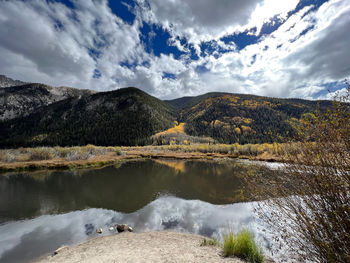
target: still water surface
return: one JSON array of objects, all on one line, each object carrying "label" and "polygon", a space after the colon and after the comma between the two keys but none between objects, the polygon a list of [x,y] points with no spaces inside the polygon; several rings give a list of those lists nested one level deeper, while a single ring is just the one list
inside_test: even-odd
[{"label": "still water surface", "polygon": [[102,235],[112,234],[108,228],[116,223],[128,223],[137,232],[161,230],[170,230],[194,233],[217,238],[229,230],[236,231],[244,226],[252,231],[262,246],[266,248],[270,246],[263,232],[259,230],[259,222],[253,212],[253,203],[245,202],[243,194],[245,186],[241,178],[245,173],[271,173],[270,169],[265,166],[254,163],[235,161],[201,161],[143,160],[125,162],[118,165],[95,169],[68,171],[46,171],[0,175],[0,262],[27,262],[39,256],[50,253],[62,245],[76,244],[98,235],[95,230],[101,227],[104,231]]}]

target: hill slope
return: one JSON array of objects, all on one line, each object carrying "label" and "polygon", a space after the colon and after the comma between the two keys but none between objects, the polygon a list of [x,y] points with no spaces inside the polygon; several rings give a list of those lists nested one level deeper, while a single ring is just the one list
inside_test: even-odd
[{"label": "hill slope", "polygon": [[148,142],[151,135],[155,133],[171,127],[175,119],[174,111],[172,107],[136,88],[125,88],[114,91],[105,92],[79,97],[72,97],[40,108],[29,116],[15,119],[0,123],[0,145],[7,146],[63,145],[85,145],[90,143],[97,145],[142,145]]},{"label": "hill slope", "polygon": [[249,143],[280,142],[290,140],[294,135],[294,131],[290,123],[299,119],[306,113],[315,112],[318,106],[322,109],[332,106],[330,101],[312,101],[297,99],[282,99],[265,97],[250,95],[223,93],[210,93],[195,97],[186,97],[166,102],[178,109],[178,121],[186,123],[186,132],[191,135],[196,136],[209,136],[223,143]]},{"label": "hill slope", "polygon": [[38,109],[40,107],[48,105],[58,101],[66,99],[72,97],[77,97],[89,95],[95,93],[94,91],[77,89],[66,87],[52,87],[47,85],[36,83],[31,83],[18,86],[13,86],[0,89],[0,121],[4,121],[20,117],[26,116]]}]

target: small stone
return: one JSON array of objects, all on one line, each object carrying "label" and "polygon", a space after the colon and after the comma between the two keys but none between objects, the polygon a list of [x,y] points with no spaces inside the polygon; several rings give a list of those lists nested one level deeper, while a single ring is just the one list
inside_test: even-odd
[{"label": "small stone", "polygon": [[124,232],[124,226],[126,225],[122,224],[117,224],[117,231],[120,232]]},{"label": "small stone", "polygon": [[131,232],[134,230],[126,224],[118,224],[117,227],[117,231],[120,232],[124,232],[128,231]]},{"label": "small stone", "polygon": [[114,231],[114,227],[110,227],[109,230],[110,231]]},{"label": "small stone", "polygon": [[70,249],[69,248],[69,246],[63,246],[55,250],[53,254],[56,255],[62,252],[63,251]]},{"label": "small stone", "polygon": [[98,228],[96,231],[98,234],[102,234],[103,231],[102,228]]}]

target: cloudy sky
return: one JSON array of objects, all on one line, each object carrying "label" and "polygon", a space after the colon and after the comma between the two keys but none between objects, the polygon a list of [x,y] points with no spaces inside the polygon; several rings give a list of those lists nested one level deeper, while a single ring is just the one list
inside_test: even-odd
[{"label": "cloudy sky", "polygon": [[47,1],[43,0],[11,1],[0,0],[0,74],[30,82],[41,82],[55,86],[68,86],[104,91],[130,86],[134,86],[160,98],[167,99],[216,91],[253,94],[278,97],[295,97],[315,99],[328,97],[330,92],[344,89],[344,79],[350,77],[350,0],[149,0],[73,0]]}]

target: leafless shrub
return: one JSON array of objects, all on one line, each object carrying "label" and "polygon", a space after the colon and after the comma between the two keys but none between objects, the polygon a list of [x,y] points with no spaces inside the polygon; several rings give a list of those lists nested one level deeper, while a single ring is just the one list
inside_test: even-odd
[{"label": "leafless shrub", "polygon": [[[284,162],[293,164],[286,165],[283,173],[276,173],[273,178],[250,178],[250,186],[254,188],[256,195],[267,200],[263,202],[257,207],[257,211],[260,216],[276,234],[275,238],[283,243],[290,254],[299,262],[304,262],[308,260],[314,262],[350,262],[350,111],[348,102],[350,97],[350,86],[347,82],[348,88],[346,95],[336,97],[333,103],[333,108],[323,113],[319,112],[300,121],[297,128],[300,136],[300,143],[295,147],[285,147],[284,152]],[[263,182],[264,187],[256,187]]]}]

